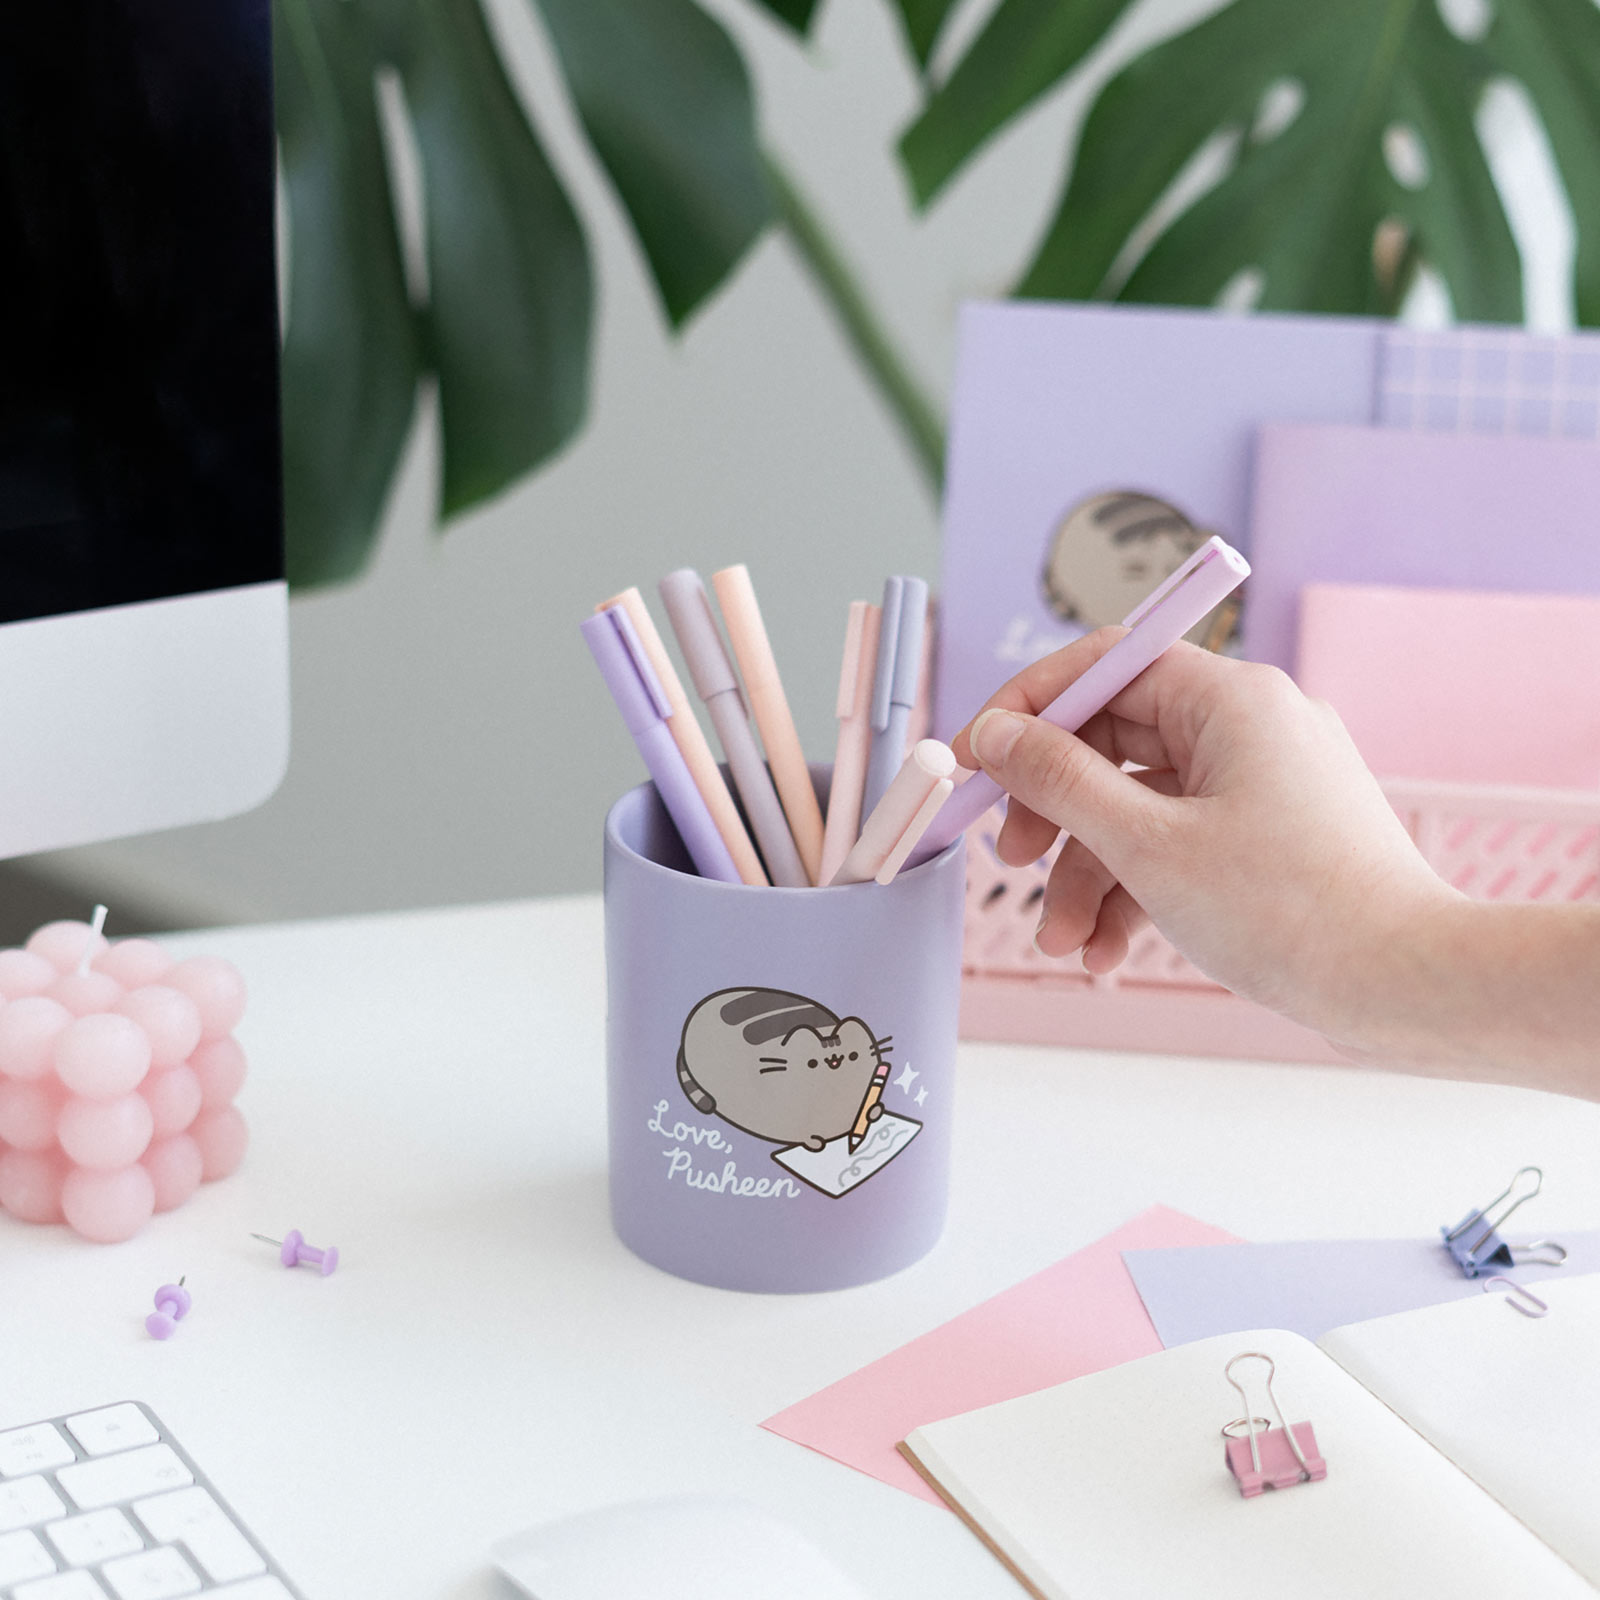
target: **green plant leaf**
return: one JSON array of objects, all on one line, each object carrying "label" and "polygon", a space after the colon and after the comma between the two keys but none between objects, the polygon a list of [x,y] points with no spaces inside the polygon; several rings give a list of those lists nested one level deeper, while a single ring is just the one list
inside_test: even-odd
[{"label": "green plant leaf", "polygon": [[[1414,35],[1415,67],[1397,82],[1395,108],[1402,123],[1414,128],[1427,155],[1428,179],[1395,210],[1412,231],[1415,256],[1434,267],[1449,284],[1456,316],[1467,321],[1521,322],[1524,314],[1520,255],[1474,124],[1474,113],[1488,81],[1484,60],[1475,52],[1467,50],[1444,28],[1431,4],[1418,18]],[[1399,283],[1393,301],[1396,310],[1407,285]]]},{"label": "green plant leaf", "polygon": [[[903,137],[898,148],[918,205],[926,205],[952,176],[992,135],[1076,67],[1129,7],[1133,0],[1003,0],[964,56]],[[913,41],[911,14],[936,10],[939,0],[900,0]]]},{"label": "green plant leaf", "polygon": [[920,67],[925,69],[943,27],[959,0],[896,0],[907,40]]},{"label": "green plant leaf", "polygon": [[1577,319],[1584,325],[1600,324],[1600,154],[1600,11],[1591,0],[1542,0],[1537,6],[1525,0],[1509,0],[1498,6],[1483,47],[1496,66],[1520,80],[1538,107],[1574,216],[1577,233],[1575,279]]},{"label": "green plant leaf", "polygon": [[[1337,7],[1306,8],[1293,0],[1236,0],[1220,12],[1135,59],[1105,87],[1089,114],[1065,196],[1017,292],[1021,295],[1210,304],[1241,269],[1260,271],[1262,306],[1337,312],[1393,311],[1405,290],[1405,274],[1374,265],[1379,226],[1403,241],[1403,261],[1425,260],[1445,277],[1460,315],[1489,319],[1521,319],[1520,263],[1471,118],[1489,72],[1483,52],[1445,29],[1433,0],[1346,0]],[[1237,141],[1237,155],[1224,175],[1161,234],[1129,272],[1128,241],[1208,140],[1228,133]],[[1398,126],[1412,129],[1426,153],[1427,176],[1418,188],[1398,182],[1385,155],[1385,139]],[[1264,129],[1258,120],[1270,90],[1297,84],[1303,103],[1285,129]]]},{"label": "green plant leaf", "polygon": [[750,85],[740,56],[723,28],[690,0],[538,0],[583,124],[632,220],[670,320],[679,326],[721,283],[775,214],[760,156]]},{"label": "green plant leaf", "polygon": [[342,0],[276,0],[274,37],[277,119],[290,222],[290,297],[282,363],[286,549],[289,581],[300,588],[350,578],[365,564],[413,411],[418,365],[415,322],[406,290],[372,90],[373,40],[361,14]]},{"label": "green plant leaf", "polygon": [[572,438],[586,416],[592,294],[589,253],[581,225],[519,103],[492,43],[478,0],[383,0],[387,40],[391,43],[422,158],[429,272],[428,355],[437,378],[443,447],[441,512],[447,518],[491,497],[543,462]]},{"label": "green plant leaf", "polygon": [[820,0],[756,0],[763,8],[802,35],[808,31]]}]

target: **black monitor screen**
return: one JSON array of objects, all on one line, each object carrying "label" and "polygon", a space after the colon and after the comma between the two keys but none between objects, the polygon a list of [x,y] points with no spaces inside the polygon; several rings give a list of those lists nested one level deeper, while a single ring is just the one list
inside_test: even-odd
[{"label": "black monitor screen", "polygon": [[22,0],[0,16],[0,622],[281,579],[283,571],[280,486],[269,0]]}]

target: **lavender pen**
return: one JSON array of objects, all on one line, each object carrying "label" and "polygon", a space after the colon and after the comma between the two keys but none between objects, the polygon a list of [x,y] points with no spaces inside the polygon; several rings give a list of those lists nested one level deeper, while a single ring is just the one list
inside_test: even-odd
[{"label": "lavender pen", "polygon": [[732,883],[743,881],[668,727],[672,709],[649,663],[632,623],[622,607],[610,607],[582,621],[580,628],[607,686],[689,854],[701,877]]},{"label": "lavender pen", "polygon": [[921,578],[893,576],[886,580],[881,608],[879,640],[871,702],[871,743],[860,814],[869,817],[897,776],[908,754],[907,732],[917,696],[928,601],[928,585]]},{"label": "lavender pen", "polygon": [[[1251,569],[1242,555],[1213,535],[1126,617],[1123,625],[1131,630],[1041,712],[1039,718],[1074,733],[1243,582]],[[954,789],[906,863],[914,867],[938,854],[977,821],[1004,792],[985,772],[977,771]]]}]

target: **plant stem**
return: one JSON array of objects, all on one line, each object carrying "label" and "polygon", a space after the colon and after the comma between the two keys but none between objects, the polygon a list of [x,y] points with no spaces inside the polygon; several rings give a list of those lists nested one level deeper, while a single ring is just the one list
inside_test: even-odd
[{"label": "plant stem", "polygon": [[781,222],[818,290],[831,308],[855,356],[885,402],[911,448],[936,498],[942,485],[945,437],[943,420],[914,377],[867,298],[863,288],[811,206],[781,162],[768,151],[763,156]]}]

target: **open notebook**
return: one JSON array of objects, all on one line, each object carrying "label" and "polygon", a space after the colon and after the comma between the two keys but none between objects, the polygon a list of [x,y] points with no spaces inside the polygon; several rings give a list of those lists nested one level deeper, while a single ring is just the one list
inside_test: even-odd
[{"label": "open notebook", "polygon": [[[1312,1600],[1529,1597],[1591,1600],[1600,1586],[1600,1274],[1537,1286],[1551,1308],[1543,1319],[1524,1317],[1499,1292],[1334,1329],[1315,1344],[1282,1330],[1221,1335],[917,1429],[902,1450],[1037,1596],[1050,1600],[1167,1600],[1173,1596]],[[1235,1354],[1258,1349],[1276,1360],[1276,1393],[1290,1422],[1312,1421],[1327,1478],[1245,1500],[1225,1465],[1221,1427],[1241,1411],[1222,1369]]]}]

